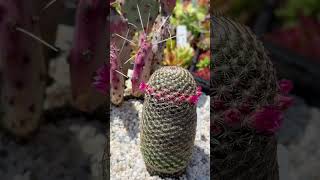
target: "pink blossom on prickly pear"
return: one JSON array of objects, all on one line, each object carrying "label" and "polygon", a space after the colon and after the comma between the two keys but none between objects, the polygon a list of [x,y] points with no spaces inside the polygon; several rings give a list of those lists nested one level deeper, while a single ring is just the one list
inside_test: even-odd
[{"label": "pink blossom on prickly pear", "polygon": [[283,94],[285,94],[285,95],[290,93],[293,88],[293,84],[292,81],[288,80],[284,80],[286,79],[279,81],[280,92]]},{"label": "pink blossom on prickly pear", "polygon": [[266,133],[275,133],[280,127],[283,119],[283,115],[281,111],[276,107],[272,106],[268,106],[264,107],[253,115],[253,125],[255,129],[259,132]]},{"label": "pink blossom on prickly pear", "polygon": [[276,98],[276,102],[278,107],[280,108],[278,109],[285,110],[289,108],[289,107],[293,105],[294,101],[295,100],[291,97],[286,96],[282,95],[278,95]]},{"label": "pink blossom on prickly pear", "polygon": [[230,109],[224,112],[224,114],[225,122],[229,124],[229,125],[233,125],[239,122],[240,120],[241,112],[237,109]]}]

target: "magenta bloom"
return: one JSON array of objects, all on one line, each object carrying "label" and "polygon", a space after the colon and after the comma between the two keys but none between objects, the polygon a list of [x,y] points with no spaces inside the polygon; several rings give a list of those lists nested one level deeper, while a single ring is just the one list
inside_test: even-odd
[{"label": "magenta bloom", "polygon": [[255,129],[259,132],[271,133],[272,134],[276,132],[280,127],[283,119],[283,115],[281,111],[275,107],[273,106],[266,106],[259,111],[254,114],[253,119],[254,120],[253,125]]},{"label": "magenta bloom", "polygon": [[105,65],[100,68],[99,68],[97,72],[97,76],[95,76],[93,85],[94,85],[97,90],[103,94],[107,94],[108,88],[109,73],[109,69],[107,65]]},{"label": "magenta bloom", "polygon": [[286,95],[290,93],[293,88],[293,84],[292,81],[288,80],[284,80],[286,79],[279,81],[280,93],[281,91],[281,93]]},{"label": "magenta bloom", "polygon": [[239,122],[240,120],[241,112],[239,110],[235,109],[230,109],[224,112],[224,114],[225,122],[230,125],[233,125]]},{"label": "magenta bloom", "polygon": [[277,105],[278,106],[280,110],[286,110],[291,106],[293,105],[294,101],[295,100],[291,97],[286,96],[282,95],[278,95],[276,99]]}]

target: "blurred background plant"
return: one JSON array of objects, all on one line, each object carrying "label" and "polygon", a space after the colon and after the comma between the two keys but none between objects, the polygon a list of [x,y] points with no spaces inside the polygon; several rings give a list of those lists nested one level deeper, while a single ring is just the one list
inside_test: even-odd
[{"label": "blurred background plant", "polygon": [[201,33],[205,31],[206,31],[202,24],[203,20],[204,22],[208,13],[208,7],[202,0],[201,2],[202,4],[198,3],[195,3],[188,1],[183,2],[178,0],[172,16],[170,20],[171,24],[175,26],[182,25],[183,25],[187,26],[187,28],[193,35],[197,36]]},{"label": "blurred background plant", "polygon": [[194,55],[194,49],[189,45],[178,47],[176,45],[176,41],[174,40],[168,40],[166,43],[166,47],[164,50],[164,58],[163,65],[172,66],[180,66],[185,68],[189,68],[192,62],[192,58]]},{"label": "blurred background plant", "polygon": [[299,24],[299,20],[301,16],[313,17],[318,19],[319,21],[320,17],[320,1],[318,0],[288,0],[283,3],[279,9],[275,12],[277,16],[283,20],[285,25],[289,26],[293,26]]},{"label": "blurred background plant", "polygon": [[[177,1],[176,6],[170,19],[170,23],[174,30],[177,30],[178,27],[185,26],[187,30],[186,37],[187,41],[187,45],[179,45],[176,40],[171,40],[167,41],[166,46],[164,50],[164,54],[163,65],[174,65],[183,67],[189,69],[193,74],[196,78],[196,80],[207,82],[207,86],[209,86],[210,72],[210,52],[209,54],[210,46],[210,25],[209,4],[210,4],[208,0],[183,0]],[[200,85],[205,86],[204,83]],[[177,36],[177,34],[172,34]]]}]

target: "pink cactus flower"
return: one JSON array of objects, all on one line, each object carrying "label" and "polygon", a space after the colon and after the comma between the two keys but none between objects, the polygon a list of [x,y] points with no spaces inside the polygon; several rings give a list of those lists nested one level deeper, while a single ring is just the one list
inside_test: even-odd
[{"label": "pink cactus flower", "polygon": [[238,109],[228,109],[228,110],[224,112],[224,115],[225,121],[228,125],[232,125],[231,126],[236,124],[240,121],[241,113]]},{"label": "pink cactus flower", "polygon": [[147,89],[148,85],[146,83],[142,82],[142,84],[141,82],[139,88],[141,91],[145,91]]},{"label": "pink cactus flower", "polygon": [[277,107],[273,106],[267,106],[256,112],[253,116],[253,125],[255,129],[259,132],[264,133],[269,133],[274,134],[280,127],[283,119],[283,115],[281,111]]},{"label": "pink cactus flower", "polygon": [[280,110],[286,110],[293,105],[294,101],[295,100],[291,97],[286,96],[282,95],[278,95],[276,99],[277,106],[278,106]]},{"label": "pink cactus flower", "polygon": [[280,92],[285,95],[289,94],[293,88],[293,84],[292,81],[284,79],[285,80],[280,80],[279,82]]}]

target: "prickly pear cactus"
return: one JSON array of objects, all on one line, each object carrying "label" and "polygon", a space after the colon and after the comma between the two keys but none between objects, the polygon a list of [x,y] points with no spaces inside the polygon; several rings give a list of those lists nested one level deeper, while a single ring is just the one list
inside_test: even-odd
[{"label": "prickly pear cactus", "polygon": [[148,80],[150,76],[151,67],[152,63],[152,48],[151,44],[147,39],[146,34],[142,33],[140,36],[140,40],[139,45],[140,47],[136,55],[133,71],[133,74],[131,79],[132,85],[132,95],[138,97],[141,95],[139,88],[140,83]]},{"label": "prickly pear cactus", "polygon": [[222,17],[212,16],[212,42],[214,45],[211,51],[212,57],[211,90],[211,119],[213,120],[211,128],[212,168],[214,174],[213,179],[222,180],[226,179],[231,180],[246,180],[250,179],[269,180],[275,180],[279,179],[278,173],[277,154],[277,145],[274,133],[279,129],[282,119],[282,113],[288,101],[281,99],[280,91],[273,66],[261,42],[256,39],[249,29],[229,19]]},{"label": "prickly pear cactus", "polygon": [[107,32],[106,34],[107,26],[107,7],[104,0],[99,0],[94,1],[88,0],[79,0],[76,15],[76,23],[73,46],[69,57],[73,103],[80,110],[87,112],[92,112],[99,106],[103,104],[106,100],[103,96],[96,91],[92,85],[92,80],[94,77],[96,70],[103,65],[107,56]]},{"label": "prickly pear cactus", "polygon": [[45,86],[45,66],[44,57],[41,44],[24,33],[22,31],[28,31],[36,36],[40,36],[39,24],[31,20],[36,11],[34,1],[29,1],[31,2],[15,0],[6,1],[0,0],[0,33],[1,37],[0,44],[0,58],[2,65],[1,96],[1,106],[3,113],[1,119],[3,126],[12,133],[20,137],[25,137],[29,135],[39,126],[43,102]]},{"label": "prickly pear cactus", "polygon": [[196,112],[196,105],[197,99],[201,92],[196,88],[196,83],[192,76],[187,70],[180,67],[166,66],[155,71],[150,78],[148,84],[141,84],[140,88],[146,93],[143,107],[141,131],[141,151],[148,171],[151,175],[170,176],[178,176],[183,173],[191,157],[193,148],[196,131],[196,121],[197,117]]},{"label": "prickly pear cactus", "polygon": [[118,56],[119,50],[112,44],[111,43],[110,56],[110,75],[111,93],[111,102],[116,105],[118,105],[123,101],[124,89],[124,77],[120,74],[117,72],[121,72],[121,68],[119,63]]}]

